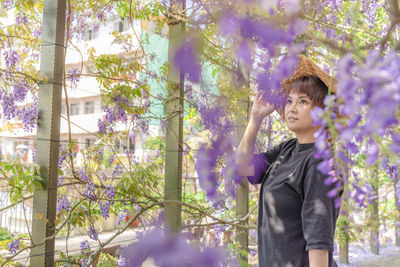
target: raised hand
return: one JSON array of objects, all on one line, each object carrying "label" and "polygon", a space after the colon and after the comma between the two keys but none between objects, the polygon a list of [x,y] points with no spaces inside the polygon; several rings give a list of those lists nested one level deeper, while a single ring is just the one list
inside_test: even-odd
[{"label": "raised hand", "polygon": [[253,119],[257,121],[261,121],[267,116],[271,114],[275,109],[274,105],[262,99],[262,94],[261,92],[257,92],[257,94],[254,99],[252,108],[251,113],[251,119]]}]

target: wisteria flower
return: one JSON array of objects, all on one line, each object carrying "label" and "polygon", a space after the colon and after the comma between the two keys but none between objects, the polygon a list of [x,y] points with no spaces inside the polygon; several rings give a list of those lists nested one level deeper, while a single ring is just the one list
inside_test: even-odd
[{"label": "wisteria flower", "polygon": [[20,61],[20,57],[18,53],[14,50],[10,49],[11,50],[5,51],[3,53],[5,57],[5,61],[6,67],[10,69],[14,68],[19,61]]},{"label": "wisteria flower", "polygon": [[178,70],[188,75],[189,81],[196,83],[200,80],[201,70],[201,66],[196,55],[197,49],[196,45],[194,40],[185,40],[175,54],[174,59],[174,63]]},{"label": "wisteria flower", "polygon": [[8,242],[7,245],[8,249],[11,253],[16,254],[19,249],[20,240],[19,239],[15,239],[15,240]]}]

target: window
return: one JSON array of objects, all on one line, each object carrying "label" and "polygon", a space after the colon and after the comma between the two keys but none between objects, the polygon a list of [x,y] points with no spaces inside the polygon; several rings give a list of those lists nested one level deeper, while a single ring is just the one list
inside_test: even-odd
[{"label": "window", "polygon": [[87,38],[88,40],[92,40],[92,30],[89,30],[87,34]]},{"label": "window", "polygon": [[98,25],[95,25],[91,27],[86,33],[85,39],[88,41],[96,39],[98,37],[99,27]]},{"label": "window", "polygon": [[133,141],[130,139],[128,140],[129,144],[129,151],[130,153],[134,153],[135,149],[135,145],[134,141]]},{"label": "window", "polygon": [[73,103],[75,104],[71,104],[70,107],[70,115],[79,115],[79,103]]},{"label": "window", "polygon": [[89,75],[90,74],[94,73],[94,66],[90,65],[87,65],[86,67],[86,71]]},{"label": "window", "polygon": [[87,101],[89,102],[85,102],[85,114],[89,114],[94,113],[94,101]]},{"label": "window", "polygon": [[96,139],[94,138],[86,138],[85,140],[86,146],[86,148],[90,147],[91,145],[95,143]]},{"label": "window", "polygon": [[22,114],[19,114],[15,116],[15,120],[17,121],[21,121],[22,119]]},{"label": "window", "polygon": [[104,102],[103,101],[102,99],[101,102],[101,111],[103,112],[106,106]]},{"label": "window", "polygon": [[[131,138],[128,138],[128,140],[120,141],[121,140],[116,140],[114,143],[114,147],[117,152],[118,150],[118,153],[124,153],[128,152],[131,154],[134,154],[135,150],[135,144],[134,140],[131,140]],[[128,150],[129,148],[129,151]]]},{"label": "window", "polygon": [[112,27],[113,31],[117,31],[121,33],[126,31],[129,30],[130,26],[129,24],[129,20],[121,18],[119,19],[121,20],[115,21],[114,20],[113,25]]},{"label": "window", "polygon": [[66,105],[64,104],[62,104],[61,109],[61,114],[65,114],[66,112]]}]

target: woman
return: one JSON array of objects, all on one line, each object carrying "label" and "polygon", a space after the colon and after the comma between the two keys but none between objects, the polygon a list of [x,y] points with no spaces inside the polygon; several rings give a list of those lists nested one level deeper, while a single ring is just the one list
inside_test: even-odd
[{"label": "woman", "polygon": [[317,66],[304,56],[299,55],[300,61],[294,75],[284,83],[287,100],[284,110],[281,114],[289,129],[294,132],[296,138],[284,142],[264,153],[254,155],[254,148],[258,131],[263,119],[275,110],[274,106],[263,100],[260,94],[257,95],[252,107],[251,116],[246,130],[238,147],[237,160],[240,175],[247,176],[250,183],[255,184],[261,184],[259,199],[258,230],[258,248],[259,266],[284,267],[326,267],[337,266],[332,259],[335,227],[339,209],[335,208],[334,200],[327,197],[327,193],[333,188],[324,185],[325,176],[316,169],[321,160],[312,157],[316,149],[314,145],[315,139],[314,134],[319,128],[312,125],[311,112],[315,106],[323,106],[323,101],[328,92],[328,84],[333,80]]}]

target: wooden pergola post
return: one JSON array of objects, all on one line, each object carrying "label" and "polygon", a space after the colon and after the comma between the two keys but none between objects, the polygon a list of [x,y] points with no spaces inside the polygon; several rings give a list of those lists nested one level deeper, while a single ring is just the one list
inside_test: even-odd
[{"label": "wooden pergola post", "polygon": [[[236,201],[236,218],[244,218],[248,214],[249,210],[249,184],[246,178],[244,177],[236,192],[237,196]],[[249,119],[250,106],[249,97],[244,97],[240,99],[238,105],[241,111],[245,112],[245,116],[237,116],[235,124],[236,124],[237,145],[238,145],[246,129],[247,124]],[[236,242],[238,242],[243,250],[248,251],[249,240],[248,239],[249,235],[247,229],[237,229],[236,236]],[[238,85],[241,91],[245,87],[249,87],[249,83],[245,78],[241,70],[238,65],[236,77]],[[246,226],[248,225],[248,218],[239,224]],[[244,262],[248,261],[248,257],[241,257]]]},{"label": "wooden pergola post", "polygon": [[[42,41],[40,63],[40,72],[42,76],[46,77],[46,81],[42,82],[39,87],[38,120],[37,118],[36,157],[36,162],[40,168],[40,175],[44,179],[43,190],[37,190],[34,195],[33,202],[32,235],[33,247],[30,253],[30,266],[54,266],[55,228],[55,223],[57,199],[58,162],[59,154],[60,118],[64,61],[64,47],[66,0],[44,0],[42,32]],[[42,245],[35,246],[37,243]]]},{"label": "wooden pergola post", "polygon": [[379,218],[379,185],[378,172],[379,171],[375,170],[372,173],[372,186],[377,198],[373,199],[372,202],[371,206],[372,210],[370,209],[369,217],[371,225],[370,234],[370,249],[373,254],[379,255],[379,223],[380,225]]},{"label": "wooden pergola post", "polygon": [[[165,114],[167,118],[166,150],[165,171],[165,200],[170,201],[177,201],[175,202],[167,202],[165,206],[165,226],[167,231],[174,233],[179,232],[181,225],[181,206],[178,202],[182,200],[182,170],[183,136],[183,128],[184,82],[184,78],[180,71],[172,64],[169,65],[167,88],[167,99],[164,104]],[[185,32],[185,25],[184,21],[170,21],[169,26],[169,37],[168,60],[172,63],[177,49],[180,44]],[[172,14],[177,13],[182,13],[185,7],[185,0],[170,0],[170,11]]]},{"label": "wooden pergola post", "polygon": [[398,216],[396,216],[395,221],[395,243],[396,247],[400,247],[400,202],[399,204],[400,199],[398,198],[396,193],[400,190],[400,188],[397,188],[395,183],[394,182],[394,186],[395,204]]}]

